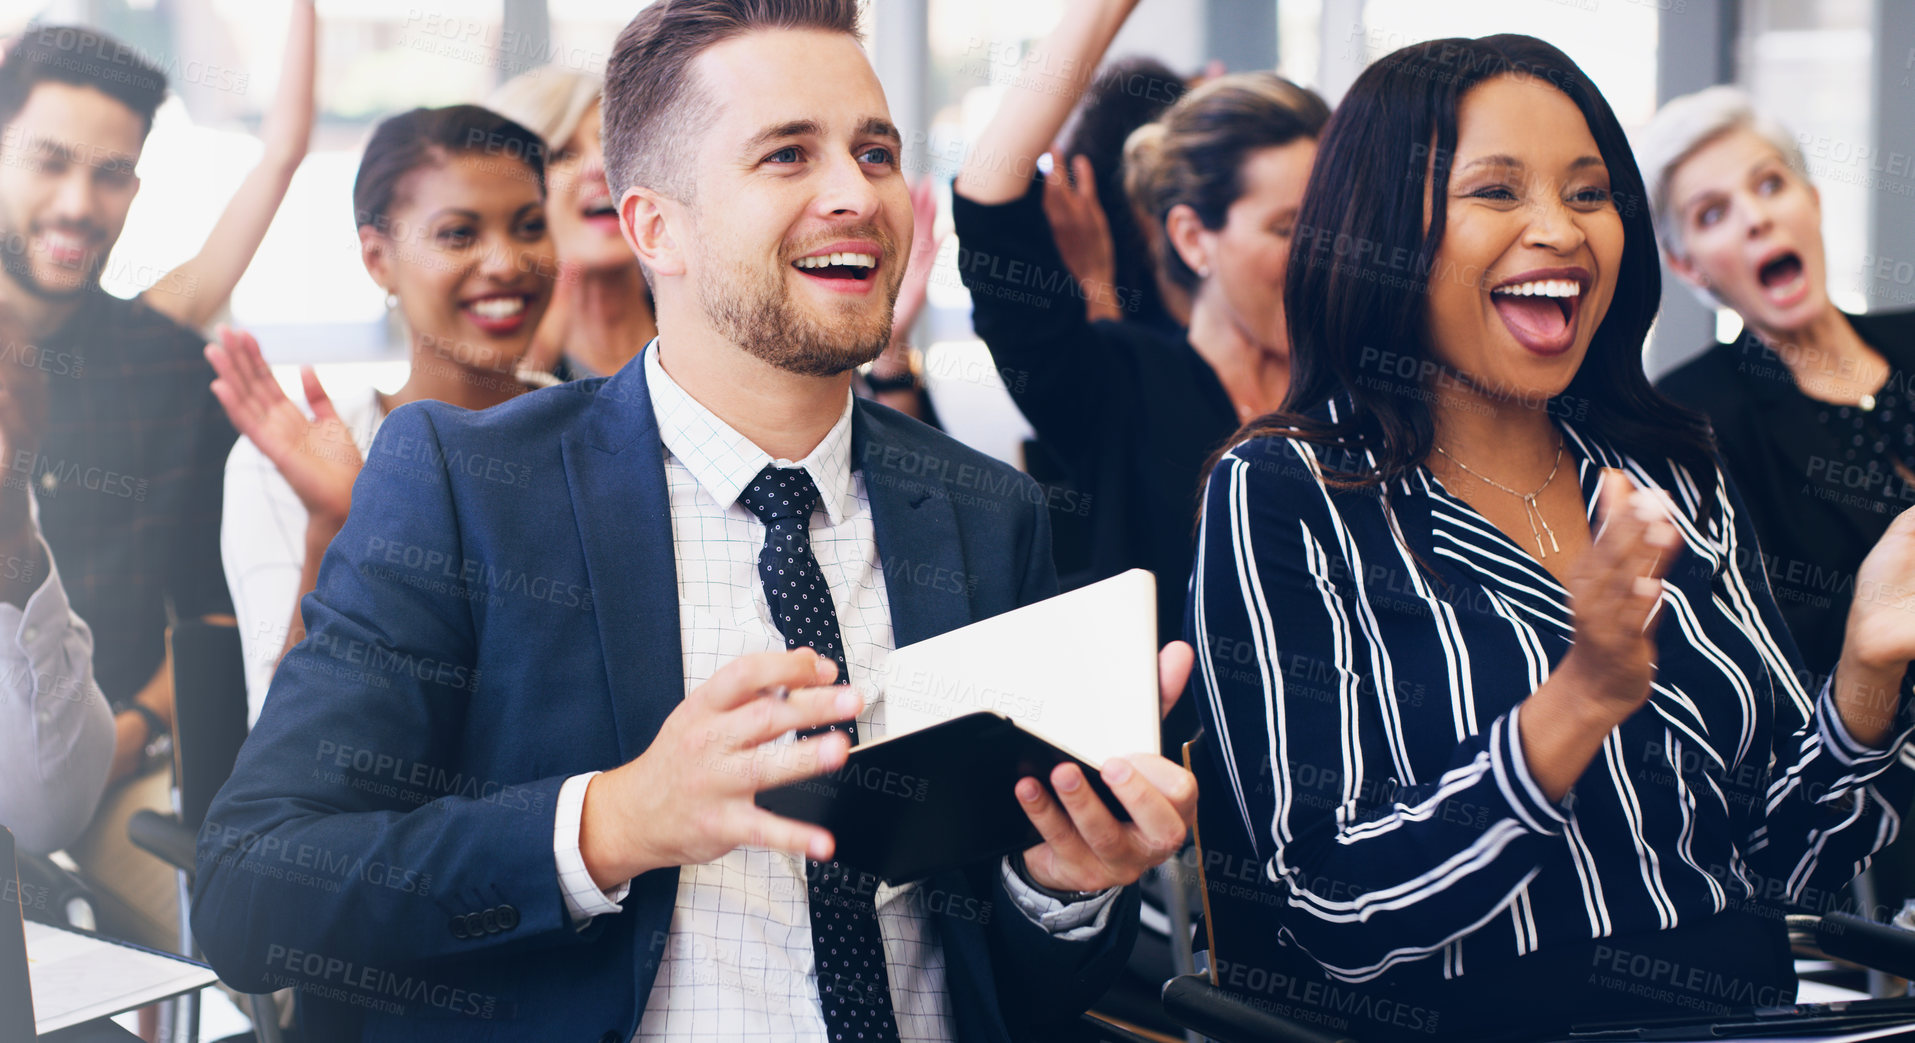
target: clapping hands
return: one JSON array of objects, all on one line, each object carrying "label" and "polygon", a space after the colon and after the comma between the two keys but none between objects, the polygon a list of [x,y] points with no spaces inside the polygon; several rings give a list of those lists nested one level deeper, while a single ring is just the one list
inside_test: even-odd
[{"label": "clapping hands", "polygon": [[310,366],[302,367],[303,390],[314,415],[307,417],[283,391],[262,356],[253,335],[223,326],[218,329],[219,340],[206,346],[205,356],[218,375],[210,387],[236,428],[270,460],[295,491],[314,523],[336,528],[343,524],[351,504],[352,487],[363,463],[362,456]]}]

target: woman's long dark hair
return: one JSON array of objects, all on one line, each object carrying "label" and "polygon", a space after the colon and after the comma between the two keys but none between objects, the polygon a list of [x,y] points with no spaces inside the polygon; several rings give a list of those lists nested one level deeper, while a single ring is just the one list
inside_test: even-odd
[{"label": "woman's long dark hair", "polygon": [[[1460,273],[1433,271],[1444,233],[1449,164],[1456,145],[1459,105],[1471,87],[1510,73],[1549,83],[1580,109],[1607,168],[1626,237],[1613,299],[1580,368],[1566,390],[1549,404],[1553,415],[1578,415],[1583,425],[1631,456],[1672,459],[1690,470],[1704,490],[1705,513],[1713,502],[1714,453],[1705,419],[1656,393],[1642,369],[1642,346],[1660,303],[1661,279],[1646,190],[1624,133],[1606,100],[1569,56],[1538,38],[1511,34],[1475,39],[1443,39],[1405,47],[1372,64],[1358,77],[1326,127],[1301,209],[1284,287],[1293,377],[1282,410],[1249,422],[1232,441],[1271,434],[1368,450],[1375,458],[1370,471],[1335,475],[1339,485],[1385,483],[1425,463],[1435,439],[1428,378],[1441,371],[1426,337],[1427,286]],[[1341,395],[1355,405],[1330,421],[1308,415]],[[1432,212],[1425,232],[1426,181]]]}]

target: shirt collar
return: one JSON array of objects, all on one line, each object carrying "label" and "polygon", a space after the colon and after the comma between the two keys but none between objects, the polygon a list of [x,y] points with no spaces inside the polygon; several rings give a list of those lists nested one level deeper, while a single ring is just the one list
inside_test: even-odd
[{"label": "shirt collar", "polygon": [[842,415],[815,449],[802,461],[776,460],[706,408],[668,376],[659,361],[659,341],[655,338],[644,350],[645,377],[665,450],[687,467],[700,488],[718,504],[727,508],[734,504],[747,484],[767,465],[805,468],[818,489],[830,525],[838,525],[850,514],[854,505],[850,460],[853,397],[848,389]]}]

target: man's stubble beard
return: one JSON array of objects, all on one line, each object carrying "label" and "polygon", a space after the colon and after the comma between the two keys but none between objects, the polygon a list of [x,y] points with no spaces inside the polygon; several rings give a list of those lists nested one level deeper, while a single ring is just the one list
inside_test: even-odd
[{"label": "man's stubble beard", "polygon": [[[788,372],[815,377],[834,376],[875,360],[891,341],[892,318],[903,275],[902,270],[893,271],[882,290],[885,306],[877,316],[821,324],[797,307],[782,271],[771,273],[747,263],[728,264],[726,278],[701,282],[699,293],[701,306],[715,330],[751,355]],[[874,236],[883,244],[884,258],[896,257],[888,236]]]},{"label": "man's stubble beard", "polygon": [[77,282],[68,288],[56,288],[41,282],[34,276],[28,244],[30,240],[26,234],[20,232],[8,221],[0,216],[0,269],[19,290],[45,301],[65,301],[79,296],[97,283],[103,271],[109,250],[96,251],[89,259]]}]

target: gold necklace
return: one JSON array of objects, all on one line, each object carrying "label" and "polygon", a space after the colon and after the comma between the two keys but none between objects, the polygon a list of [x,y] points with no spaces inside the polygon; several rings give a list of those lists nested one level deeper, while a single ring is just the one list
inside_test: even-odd
[{"label": "gold necklace", "polygon": [[1474,470],[1439,446],[1432,446],[1435,450],[1467,473],[1481,481],[1522,501],[1525,511],[1525,517],[1532,529],[1532,535],[1536,540],[1539,560],[1547,557],[1543,544],[1543,536],[1548,535],[1551,550],[1560,553],[1560,547],[1537,503],[1537,497],[1547,489],[1558,473],[1564,450],[1564,441],[1559,438],[1557,454],[1551,470],[1542,484],[1534,491],[1526,494],[1495,481]]}]

